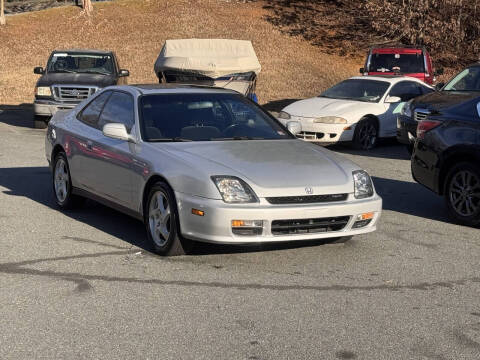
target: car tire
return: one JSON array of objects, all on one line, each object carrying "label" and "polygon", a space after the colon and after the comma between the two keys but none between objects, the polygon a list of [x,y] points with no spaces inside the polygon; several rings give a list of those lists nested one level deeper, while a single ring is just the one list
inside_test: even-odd
[{"label": "car tire", "polygon": [[62,209],[72,209],[81,205],[86,200],[82,197],[72,194],[72,187],[71,176],[66,155],[64,152],[59,152],[55,157],[53,163],[52,182],[54,195],[57,205]]},{"label": "car tire", "polygon": [[352,236],[344,236],[342,237],[334,238],[334,240],[330,242],[336,244],[342,243],[345,243],[349,241],[354,237]]},{"label": "car tire", "polygon": [[446,177],[444,193],[447,207],[450,215],[457,223],[469,226],[476,227],[480,226],[480,168],[472,163],[462,162],[451,168]]},{"label": "car tire", "polygon": [[370,118],[364,118],[356,125],[352,144],[355,149],[362,150],[368,150],[372,149],[376,146],[378,139],[378,126],[376,121]]},{"label": "car tire", "polygon": [[165,256],[171,256],[184,255],[192,251],[193,247],[193,242],[182,237],[180,233],[180,224],[174,193],[167,184],[163,182],[158,182],[151,187],[148,195],[144,213],[145,215],[144,221],[148,238],[152,245],[155,252],[160,255]]},{"label": "car tire", "polygon": [[34,128],[37,129],[45,129],[48,125],[49,118],[47,117],[36,115],[34,117]]}]

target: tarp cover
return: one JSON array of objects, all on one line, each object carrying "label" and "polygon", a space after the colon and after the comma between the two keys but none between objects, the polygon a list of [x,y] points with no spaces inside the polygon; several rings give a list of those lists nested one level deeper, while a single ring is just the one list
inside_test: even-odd
[{"label": "tarp cover", "polygon": [[261,71],[261,66],[253,48],[251,41],[243,40],[213,39],[180,39],[178,40],[166,40],[157,60],[154,67],[156,74],[168,70],[182,71],[199,74],[215,79],[216,78],[236,73],[254,72],[257,74]]}]

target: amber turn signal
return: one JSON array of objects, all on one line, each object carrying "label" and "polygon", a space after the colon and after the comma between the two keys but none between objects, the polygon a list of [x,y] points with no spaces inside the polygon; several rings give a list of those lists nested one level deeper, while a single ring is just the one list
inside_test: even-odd
[{"label": "amber turn signal", "polygon": [[205,215],[204,211],[193,208],[192,209],[192,214],[200,216],[204,216]]}]

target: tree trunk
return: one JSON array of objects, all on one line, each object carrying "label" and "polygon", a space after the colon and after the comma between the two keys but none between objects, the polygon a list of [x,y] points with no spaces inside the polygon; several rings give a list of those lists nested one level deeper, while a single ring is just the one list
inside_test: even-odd
[{"label": "tree trunk", "polygon": [[88,15],[90,15],[93,11],[93,6],[91,0],[84,0],[82,1],[83,5],[83,8]]},{"label": "tree trunk", "polygon": [[0,25],[5,25],[6,21],[4,13],[4,0],[0,0]]}]

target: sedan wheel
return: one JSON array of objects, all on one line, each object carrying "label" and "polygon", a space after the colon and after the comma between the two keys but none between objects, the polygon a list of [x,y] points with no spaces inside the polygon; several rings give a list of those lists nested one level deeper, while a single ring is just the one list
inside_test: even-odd
[{"label": "sedan wheel", "polygon": [[76,207],[82,203],[85,199],[78,196],[72,194],[71,176],[68,164],[67,158],[64,152],[61,152],[56,155],[54,159],[53,172],[53,187],[55,198],[57,205],[64,209],[70,209]]},{"label": "sedan wheel", "polygon": [[375,147],[377,142],[378,132],[377,126],[375,122],[371,119],[364,119],[359,122],[356,127],[354,137],[353,144],[355,148],[363,150],[369,150]]},{"label": "sedan wheel", "polygon": [[471,226],[476,226],[480,224],[480,170],[476,167],[467,163],[461,163],[452,169],[447,177],[447,182],[445,194],[448,208],[454,219],[461,223]]},{"label": "sedan wheel", "polygon": [[148,237],[153,247],[154,251],[161,255],[182,255],[187,253],[192,250],[194,243],[180,236],[180,227],[178,213],[173,192],[167,184],[163,182],[158,182],[150,188],[146,205],[145,218],[145,224]]}]

